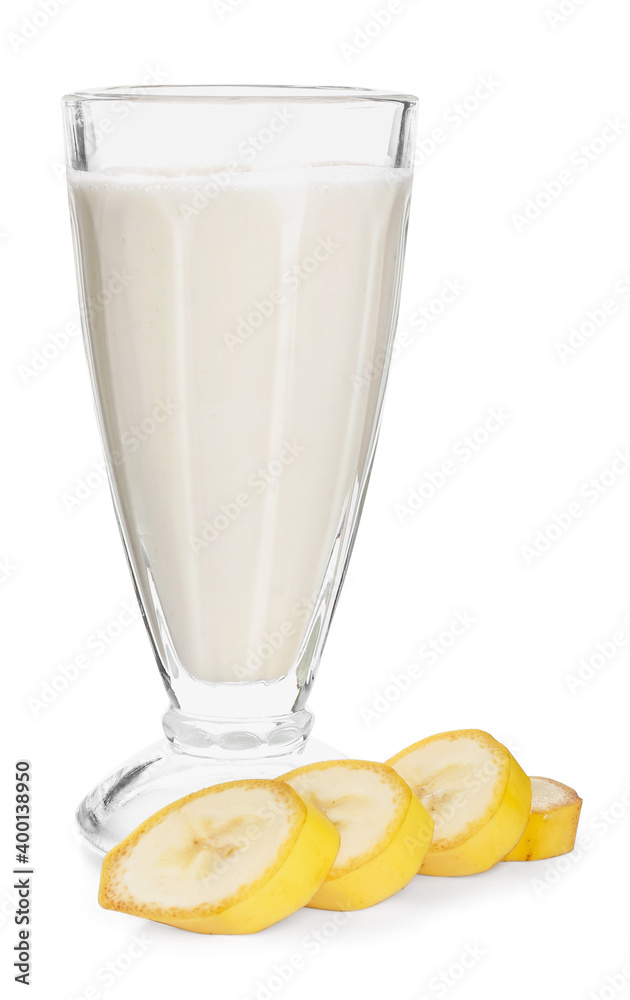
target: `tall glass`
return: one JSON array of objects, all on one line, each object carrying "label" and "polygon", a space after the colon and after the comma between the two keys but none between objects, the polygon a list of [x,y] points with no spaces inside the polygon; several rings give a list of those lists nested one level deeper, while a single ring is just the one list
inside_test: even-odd
[{"label": "tall glass", "polygon": [[163,721],[166,740],[118,768],[79,806],[79,825],[94,844],[105,849],[164,802],[233,773],[282,773],[303,750],[313,723],[306,706],[356,534],[374,452],[398,305],[410,195],[416,99],[408,95],[356,89],[212,86],[158,86],[83,92],[64,97],[69,192],[84,335],[114,506],[140,606],[170,704]]}]

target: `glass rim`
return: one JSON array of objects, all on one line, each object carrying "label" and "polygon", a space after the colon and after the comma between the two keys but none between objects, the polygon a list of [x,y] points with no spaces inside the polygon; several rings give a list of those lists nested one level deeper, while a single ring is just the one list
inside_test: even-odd
[{"label": "glass rim", "polygon": [[275,100],[292,101],[307,103],[354,102],[395,102],[409,104],[417,104],[417,96],[386,90],[339,86],[250,85],[187,85],[181,84],[167,85],[153,85],[121,86],[81,90],[64,95],[61,101],[65,104],[93,101],[124,101],[221,103],[236,102],[270,102]]}]

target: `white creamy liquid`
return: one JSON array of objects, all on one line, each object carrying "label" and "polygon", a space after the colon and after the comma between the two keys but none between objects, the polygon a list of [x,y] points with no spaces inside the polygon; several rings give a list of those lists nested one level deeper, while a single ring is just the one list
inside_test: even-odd
[{"label": "white creamy liquid", "polygon": [[159,653],[169,669],[204,681],[271,680],[284,676],[297,661],[340,529],[366,470],[397,283],[410,186],[409,173],[385,168],[335,165],[237,174],[221,185],[211,176],[70,173],[70,185],[88,316],[90,348],[117,502],[135,576]]}]

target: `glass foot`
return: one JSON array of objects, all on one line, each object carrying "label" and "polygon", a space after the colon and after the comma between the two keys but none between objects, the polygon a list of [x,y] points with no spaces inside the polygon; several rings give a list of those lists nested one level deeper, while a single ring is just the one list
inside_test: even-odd
[{"label": "glass foot", "polygon": [[345,754],[315,739],[310,739],[300,745],[299,749],[273,757],[242,759],[217,759],[185,753],[165,739],[146,748],[122,764],[82,800],[75,814],[80,832],[97,851],[106,853],[153,813],[176,799],[210,785],[246,778],[275,778],[297,767],[320,761],[346,758]]}]

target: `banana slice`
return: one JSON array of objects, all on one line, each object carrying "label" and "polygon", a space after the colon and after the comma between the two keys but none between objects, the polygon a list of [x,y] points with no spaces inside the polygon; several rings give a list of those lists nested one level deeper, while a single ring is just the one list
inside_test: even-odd
[{"label": "banana slice", "polygon": [[180,799],[156,813],[106,855],[103,863],[99,896],[101,906],[197,932],[215,934],[240,934],[256,932],[273,924],[308,903],[328,875],[338,852],[340,836],[333,824],[317,808],[303,801],[292,788],[280,781],[260,780],[239,780],[205,789]]},{"label": "banana slice", "polygon": [[568,853],[573,850],[575,842],[582,801],[574,789],[555,780],[537,776],[531,778],[532,790],[532,801],[531,812],[526,829],[518,843],[503,860],[508,861],[524,861],[545,859]]},{"label": "banana slice", "polygon": [[487,733],[479,730],[461,730],[434,735],[411,746],[392,757],[388,762],[408,783],[426,807],[435,822],[434,838],[420,869],[421,874],[444,876],[466,875],[485,871],[502,859],[520,839],[528,823],[531,801],[531,782],[506,748]]},{"label": "banana slice", "polygon": [[282,776],[282,780],[293,787],[303,799],[323,812],[339,830],[341,837],[339,853],[326,881],[309,903],[311,907],[332,910],[354,910],[371,906],[389,897],[404,887],[416,874],[431,841],[433,822],[425,809],[406,783],[392,768],[380,763],[352,760],[319,762],[300,768]]}]

